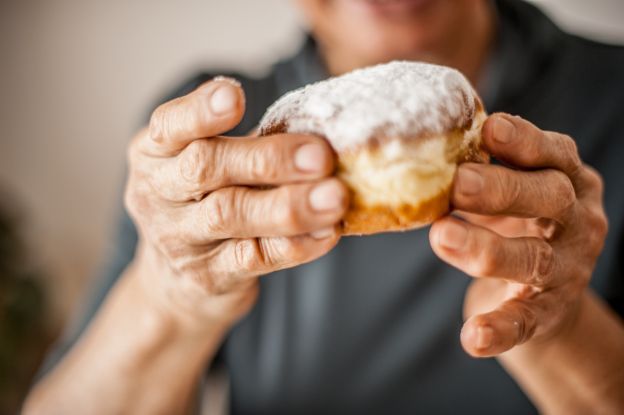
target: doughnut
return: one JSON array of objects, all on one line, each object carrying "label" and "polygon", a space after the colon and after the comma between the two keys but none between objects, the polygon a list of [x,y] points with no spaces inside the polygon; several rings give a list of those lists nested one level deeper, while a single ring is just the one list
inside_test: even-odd
[{"label": "doughnut", "polygon": [[388,63],[360,69],[297,89],[286,94],[269,107],[260,122],[258,130],[260,136],[282,133],[299,133],[319,135],[327,139],[337,156],[336,176],[344,182],[351,193],[350,205],[342,221],[342,233],[346,235],[365,234],[413,229],[427,225],[449,212],[450,193],[458,164],[469,161],[488,162],[488,155],[481,149],[481,129],[487,115],[480,99],[467,79],[457,70],[442,66],[417,62],[395,61]]}]

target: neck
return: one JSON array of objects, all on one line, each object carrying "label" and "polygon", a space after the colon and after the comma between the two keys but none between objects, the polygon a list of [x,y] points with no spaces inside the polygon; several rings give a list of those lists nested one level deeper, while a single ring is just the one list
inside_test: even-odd
[{"label": "neck", "polygon": [[484,1],[468,19],[464,19],[455,26],[457,30],[451,31],[437,42],[426,48],[411,51],[401,56],[391,57],[363,56],[346,47],[330,47],[320,44],[321,55],[331,75],[339,75],[355,69],[380,63],[394,59],[401,59],[423,61],[452,67],[461,71],[475,86],[479,79],[490,52],[494,43],[496,28],[496,12],[491,2]]},{"label": "neck", "polygon": [[472,18],[462,25],[462,30],[454,34],[454,38],[446,43],[446,50],[442,49],[438,55],[433,57],[439,61],[437,63],[455,68],[462,72],[475,86],[480,78],[488,58],[492,51],[496,36],[497,24],[496,10],[491,2],[481,2],[482,7],[477,10]]}]

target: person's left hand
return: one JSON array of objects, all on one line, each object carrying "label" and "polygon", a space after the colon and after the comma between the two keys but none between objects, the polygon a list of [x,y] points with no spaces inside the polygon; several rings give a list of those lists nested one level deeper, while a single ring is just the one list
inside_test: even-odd
[{"label": "person's left hand", "polygon": [[435,222],[430,230],[430,240],[433,250],[442,260],[476,278],[466,293],[464,308],[466,320],[461,335],[462,346],[470,354],[478,357],[495,356],[525,342],[546,341],[574,323],[582,296],[587,287],[607,233],[607,221],[602,204],[603,185],[600,176],[580,160],[574,141],[569,136],[541,130],[522,118],[496,113],[488,118],[483,128],[484,148],[509,167],[468,163],[459,166],[451,198],[451,202],[457,216],[447,216]]}]

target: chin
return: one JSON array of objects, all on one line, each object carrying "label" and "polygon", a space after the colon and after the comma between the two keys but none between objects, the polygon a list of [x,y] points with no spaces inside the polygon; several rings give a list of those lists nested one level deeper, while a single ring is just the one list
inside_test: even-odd
[{"label": "chin", "polygon": [[358,55],[362,61],[371,64],[384,62],[395,59],[411,59],[428,60],[429,51],[437,50],[446,37],[456,29],[470,2],[465,0],[299,0],[300,5],[311,26],[316,37],[326,44],[339,45],[341,50],[347,50]]}]

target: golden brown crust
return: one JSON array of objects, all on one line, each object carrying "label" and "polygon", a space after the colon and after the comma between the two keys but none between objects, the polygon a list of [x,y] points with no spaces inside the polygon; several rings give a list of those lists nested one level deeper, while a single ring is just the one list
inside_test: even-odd
[{"label": "golden brown crust", "polygon": [[345,235],[359,235],[370,234],[388,231],[410,230],[427,225],[448,213],[449,209],[449,199],[450,189],[446,189],[431,199],[423,202],[417,206],[405,204],[400,206],[364,206],[356,203],[352,203],[342,222],[342,233]]}]

